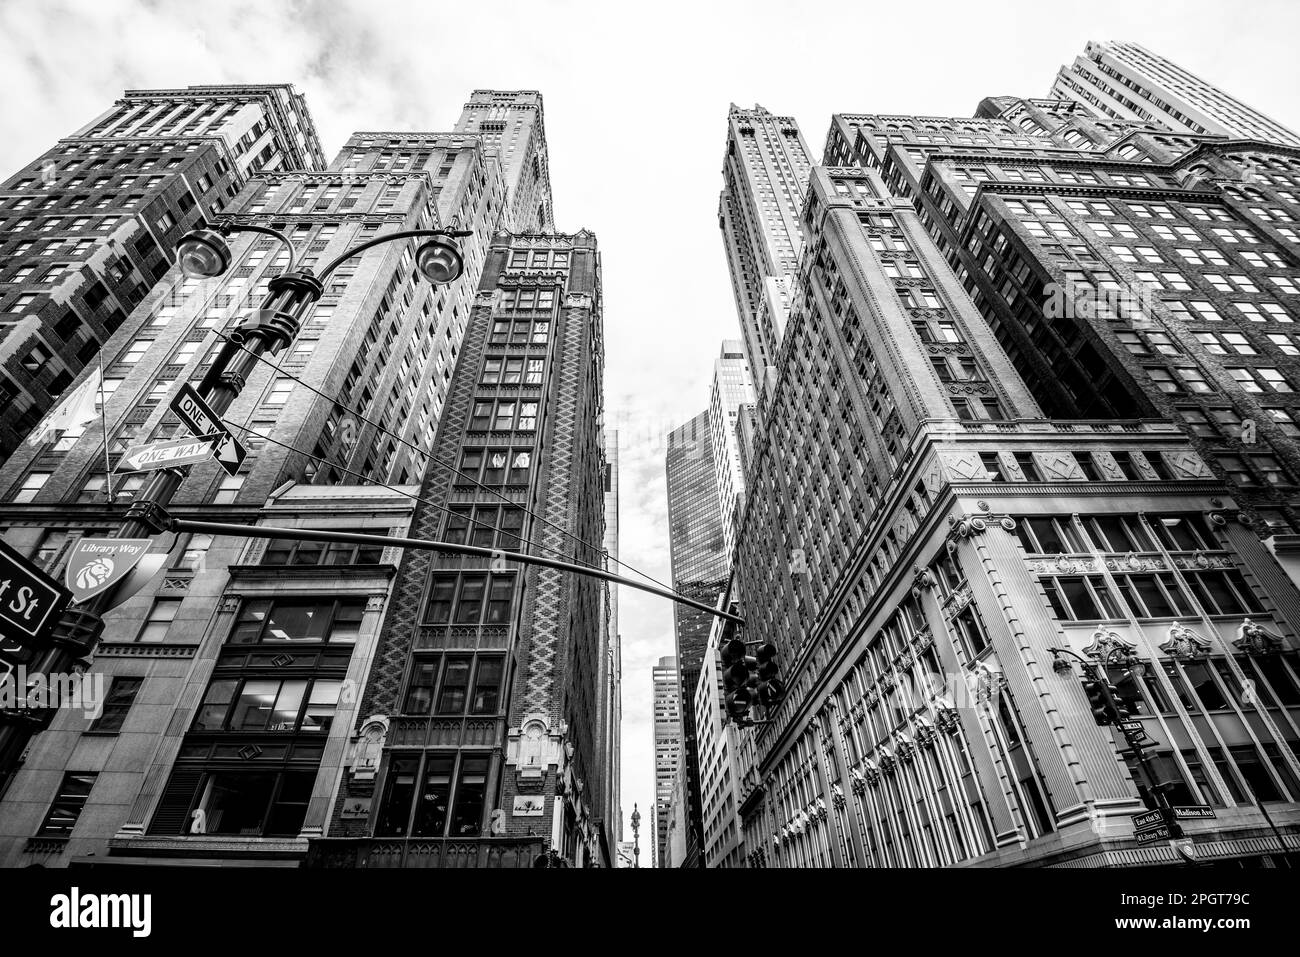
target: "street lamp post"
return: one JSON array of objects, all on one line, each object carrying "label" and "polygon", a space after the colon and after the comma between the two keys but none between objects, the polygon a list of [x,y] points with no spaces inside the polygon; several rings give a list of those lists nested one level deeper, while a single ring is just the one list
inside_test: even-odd
[{"label": "street lamp post", "polygon": [[[304,315],[322,296],[325,282],[341,263],[378,244],[413,238],[427,239],[417,250],[414,263],[422,276],[435,285],[453,282],[463,273],[464,260],[456,238],[472,235],[469,231],[434,229],[404,230],[382,235],[352,247],[326,265],[318,275],[298,265],[298,255],[288,237],[274,228],[225,220],[209,228],[200,228],[185,234],[177,245],[177,263],[188,277],[215,278],[230,269],[233,259],[227,238],[237,232],[265,234],[279,241],[290,253],[287,272],[270,279],[268,292],[260,307],[232,332],[197,389],[200,396],[219,417],[234,403],[261,355],[280,351],[294,340]],[[67,610],[54,629],[50,645],[32,665],[32,673],[63,673],[92,652],[103,630],[102,615],[114,606],[115,587],[86,601],[80,608]],[[118,538],[146,537],[168,530],[169,524],[165,509],[188,474],[188,467],[158,470],[129,508],[125,520],[112,536]],[[0,727],[0,780],[12,770],[33,734],[47,727],[53,713],[47,711],[35,718],[21,714]]]},{"label": "street lamp post", "polygon": [[637,804],[634,802],[634,810],[631,816],[631,824],[634,836],[634,845],[633,849],[634,859],[634,868],[639,868],[639,855],[640,851],[639,842],[639,830],[641,818]]}]

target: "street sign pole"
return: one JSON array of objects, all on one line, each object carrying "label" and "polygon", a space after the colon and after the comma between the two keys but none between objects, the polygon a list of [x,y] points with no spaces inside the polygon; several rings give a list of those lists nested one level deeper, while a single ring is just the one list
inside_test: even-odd
[{"label": "street sign pole", "polygon": [[[295,271],[271,279],[268,293],[253,322],[247,322],[238,331],[238,341],[227,341],[195,392],[205,406],[217,419],[232,405],[263,354],[290,345],[297,333],[304,314],[323,294],[322,282],[309,272]],[[115,606],[115,588],[102,592],[66,611],[54,631],[51,644],[29,670],[49,674],[63,673],[91,653],[103,629],[102,613]],[[156,472],[127,511],[126,517],[112,537],[128,539],[150,537],[166,529],[160,517],[188,474],[184,467],[165,467]],[[35,729],[22,723],[0,723],[0,784],[12,773]],[[43,712],[44,723],[52,719],[52,712]]]}]

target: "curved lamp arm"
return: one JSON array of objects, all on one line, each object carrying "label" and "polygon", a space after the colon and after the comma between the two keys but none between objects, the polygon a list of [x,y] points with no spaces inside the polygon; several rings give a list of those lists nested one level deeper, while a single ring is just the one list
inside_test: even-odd
[{"label": "curved lamp arm", "polygon": [[285,273],[293,272],[296,266],[297,255],[290,240],[281,232],[272,228],[251,224],[242,224],[227,220],[222,220],[215,223],[212,228],[223,235],[227,235],[237,232],[251,232],[270,236],[278,240],[289,253],[289,263]]},{"label": "curved lamp arm", "polygon": [[458,238],[472,235],[472,231],[437,229],[421,229],[400,231],[376,237],[359,244],[349,249],[324,266],[316,278],[323,283],[333,271],[344,262],[363,251],[369,248],[391,241],[409,238],[444,236]]}]

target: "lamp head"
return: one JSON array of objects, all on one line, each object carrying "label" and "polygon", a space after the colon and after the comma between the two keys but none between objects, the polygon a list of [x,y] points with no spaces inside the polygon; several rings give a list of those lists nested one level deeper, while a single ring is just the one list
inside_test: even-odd
[{"label": "lamp head", "polygon": [[185,275],[198,278],[213,278],[222,274],[229,268],[232,258],[229,246],[221,233],[208,229],[197,229],[184,234],[177,246],[177,261]]},{"label": "lamp head", "polygon": [[464,265],[463,257],[458,242],[452,237],[443,235],[432,238],[420,246],[416,253],[416,266],[421,275],[431,283],[436,285],[454,282],[462,274]]}]

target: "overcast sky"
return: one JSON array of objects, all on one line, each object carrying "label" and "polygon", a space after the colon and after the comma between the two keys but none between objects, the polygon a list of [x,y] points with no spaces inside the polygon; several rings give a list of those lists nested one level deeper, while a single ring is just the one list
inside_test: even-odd
[{"label": "overcast sky", "polygon": [[[622,430],[622,559],[664,580],[669,577],[662,435],[706,407],[712,363],[722,339],[739,333],[716,215],[729,102],[796,117],[817,160],[833,111],[969,116],[984,95],[1046,96],[1057,67],[1081,53],[1087,39],[1137,40],[1294,129],[1300,129],[1300,76],[1294,44],[1300,33],[1300,4],[1292,0],[1220,2],[957,3],[677,2],[422,2],[72,2],[0,0],[0,176],[7,176],[108,107],[123,89],[218,83],[292,82],[305,94],[329,159],[353,130],[449,130],[474,88],[537,89],[543,93],[557,228],[594,230],[603,256],[609,421]],[[654,796],[650,665],[673,651],[671,606],[660,599],[624,588],[621,609],[624,674],[624,817],[638,801],[647,825]],[[643,828],[642,863],[649,863],[649,830]]]}]

